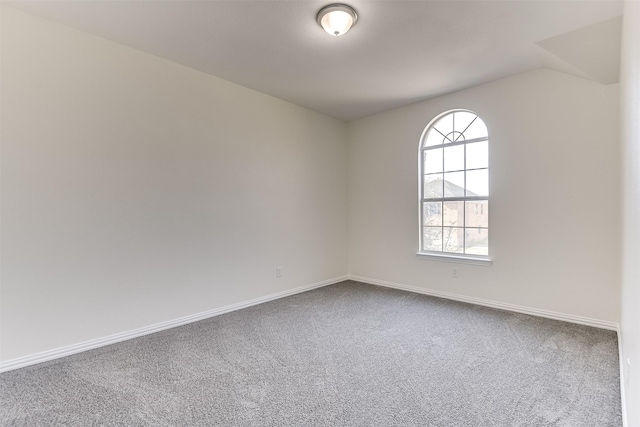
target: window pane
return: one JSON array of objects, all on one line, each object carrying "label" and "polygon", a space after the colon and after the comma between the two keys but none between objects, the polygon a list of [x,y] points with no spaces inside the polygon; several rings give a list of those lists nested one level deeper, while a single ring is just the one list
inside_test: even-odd
[{"label": "window pane", "polygon": [[[453,135],[449,135],[453,132],[453,114],[448,114],[440,119],[435,123],[434,128],[441,132],[445,137],[450,137]],[[451,139],[444,142],[444,143],[453,142]]]},{"label": "window pane", "polygon": [[442,198],[443,194],[443,174],[434,174],[430,175],[424,175],[424,185],[423,189],[424,193],[424,198]]},{"label": "window pane", "polygon": [[443,143],[444,137],[434,129],[433,128],[428,131],[425,141],[424,146],[429,146],[440,145]]},{"label": "window pane", "polygon": [[444,202],[443,211],[443,226],[453,226],[462,227],[464,224],[464,202],[460,201],[454,202]]},{"label": "window pane", "polygon": [[456,134],[456,141],[462,141],[466,138],[462,134],[476,117],[476,115],[472,113],[468,112],[456,112],[454,118],[454,126]]},{"label": "window pane", "polygon": [[423,205],[423,226],[442,226],[442,202],[424,202]]},{"label": "window pane", "polygon": [[462,228],[443,227],[442,236],[442,243],[444,252],[460,253],[464,253],[464,229]]},{"label": "window pane", "polygon": [[441,172],[443,171],[443,151],[442,147],[437,149],[424,150],[424,173],[427,174]]},{"label": "window pane", "polygon": [[449,173],[445,173],[444,176],[445,183],[444,184],[444,197],[464,197],[464,172],[453,172]]},{"label": "window pane", "polygon": [[[466,181],[467,185],[467,196],[488,196],[489,194],[488,169],[479,169],[481,170],[467,171],[466,173],[467,177]],[[445,178],[446,180],[446,173]]]},{"label": "window pane", "polygon": [[488,200],[483,200],[481,201],[470,201],[466,202],[466,218],[465,227],[488,227]]},{"label": "window pane", "polygon": [[482,142],[472,143],[466,145],[466,168],[471,169],[488,168],[488,141],[484,141]]},{"label": "window pane", "polygon": [[430,251],[442,251],[442,227],[423,227],[423,250]]},{"label": "window pane", "polygon": [[487,137],[488,135],[486,126],[482,120],[478,117],[467,129],[464,133],[465,140],[469,140],[478,138]]},{"label": "window pane", "polygon": [[482,229],[466,228],[465,247],[465,253],[469,254],[482,255],[488,256],[488,229]]},{"label": "window pane", "polygon": [[459,145],[451,147],[446,147],[444,150],[444,171],[459,171],[465,169],[464,149],[464,145]]}]

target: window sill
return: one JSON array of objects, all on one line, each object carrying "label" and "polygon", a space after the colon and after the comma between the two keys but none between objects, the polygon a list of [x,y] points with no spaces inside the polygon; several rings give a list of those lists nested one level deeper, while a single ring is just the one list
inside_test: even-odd
[{"label": "window sill", "polygon": [[441,261],[459,263],[475,265],[486,266],[491,266],[493,261],[489,257],[477,256],[458,255],[454,254],[438,253],[417,253],[416,256],[423,259]]}]

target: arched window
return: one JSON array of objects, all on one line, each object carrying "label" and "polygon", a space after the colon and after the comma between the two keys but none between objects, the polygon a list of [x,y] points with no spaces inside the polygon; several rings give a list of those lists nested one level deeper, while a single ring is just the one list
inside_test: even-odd
[{"label": "arched window", "polygon": [[424,131],[420,141],[419,158],[420,190],[419,197],[420,245],[419,254],[447,256],[461,258],[488,260],[489,252],[489,168],[488,132],[486,125],[475,113],[465,110],[452,110],[444,113],[435,118]]}]

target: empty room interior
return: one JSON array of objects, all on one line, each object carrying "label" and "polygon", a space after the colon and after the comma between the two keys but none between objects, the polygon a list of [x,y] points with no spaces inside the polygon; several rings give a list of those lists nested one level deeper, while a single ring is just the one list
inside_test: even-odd
[{"label": "empty room interior", "polygon": [[640,1],[350,1],[338,4],[318,1],[79,1],[1,1],[0,6],[0,263],[0,425],[469,426],[640,426]]}]

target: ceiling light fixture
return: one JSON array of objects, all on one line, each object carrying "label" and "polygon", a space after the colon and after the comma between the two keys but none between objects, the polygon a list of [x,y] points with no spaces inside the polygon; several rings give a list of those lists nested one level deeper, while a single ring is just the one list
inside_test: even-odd
[{"label": "ceiling light fixture", "polygon": [[339,36],[345,34],[356,22],[358,18],[356,11],[351,7],[345,4],[330,4],[320,10],[317,15],[317,22],[327,33],[333,36]]}]

